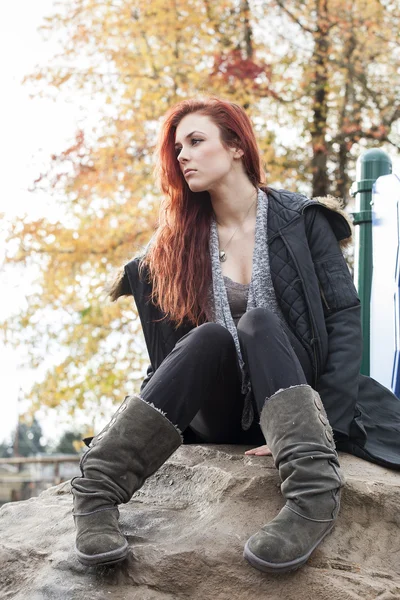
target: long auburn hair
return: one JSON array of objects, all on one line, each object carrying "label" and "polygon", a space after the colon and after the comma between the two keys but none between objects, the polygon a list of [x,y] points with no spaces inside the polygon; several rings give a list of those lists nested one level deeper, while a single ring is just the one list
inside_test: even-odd
[{"label": "long auburn hair", "polygon": [[176,155],[175,146],[175,131],[182,118],[191,113],[199,113],[207,116],[219,127],[222,144],[227,148],[234,146],[243,150],[242,160],[247,174],[255,188],[264,182],[264,173],[255,136],[251,122],[245,111],[238,104],[212,96],[183,100],[171,108],[165,115],[156,150],[157,159],[155,172],[164,195],[160,207],[159,224],[144,256],[141,260],[139,268],[140,274],[147,267],[149,280],[152,284],[151,301],[160,308],[167,318],[176,323],[176,328],[186,321],[196,326],[207,321],[210,314],[210,304],[209,289],[212,275],[209,247],[209,233],[213,210],[209,192],[192,192],[188,186],[181,171]]}]

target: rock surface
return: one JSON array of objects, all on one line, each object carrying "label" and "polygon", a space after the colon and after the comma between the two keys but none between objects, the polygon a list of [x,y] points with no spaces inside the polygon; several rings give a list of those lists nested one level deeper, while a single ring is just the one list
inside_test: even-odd
[{"label": "rock surface", "polygon": [[245,447],[204,445],[200,446],[182,446],[160,470],[149,479],[128,505],[121,506],[121,528],[129,541],[131,552],[127,560],[113,567],[86,568],[77,561],[74,551],[74,526],[71,514],[72,502],[69,483],[54,487],[27,501],[5,504],[0,511],[0,598],[23,600],[208,600],[373,600],[400,600],[400,473],[384,469],[348,455],[341,454],[341,462],[347,481],[342,497],[342,508],[337,525],[301,570],[290,574],[268,575],[256,571],[242,557],[244,542],[263,524],[275,516],[283,504],[277,472],[270,457],[244,456]]}]

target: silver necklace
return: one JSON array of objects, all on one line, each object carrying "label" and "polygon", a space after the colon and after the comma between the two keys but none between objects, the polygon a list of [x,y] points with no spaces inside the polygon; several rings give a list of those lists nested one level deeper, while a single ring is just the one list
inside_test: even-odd
[{"label": "silver necklace", "polygon": [[255,203],[257,199],[257,195],[255,199],[249,208],[242,222],[238,226],[227,243],[224,249],[219,251],[219,256],[220,262],[224,262],[227,260],[226,249],[230,243],[240,226],[243,225],[251,209]]}]

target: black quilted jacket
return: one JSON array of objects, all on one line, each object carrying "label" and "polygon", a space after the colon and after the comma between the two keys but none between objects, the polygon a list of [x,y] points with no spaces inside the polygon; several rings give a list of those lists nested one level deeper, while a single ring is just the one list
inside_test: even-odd
[{"label": "black quilted jacket", "polygon": [[[400,468],[400,401],[388,390],[370,378],[359,375],[362,351],[362,340],[360,316],[360,302],[349,271],[338,242],[350,237],[352,232],[347,221],[340,213],[302,195],[264,187],[269,196],[268,221],[268,238],[271,275],[277,299],[288,324],[308,352],[313,366],[315,388],[319,391],[335,434],[338,448],[350,452],[368,460],[396,468]],[[163,317],[162,313],[147,300],[151,291],[150,284],[138,277],[139,258],[135,258],[125,266],[121,295],[134,295],[151,363],[141,387],[145,386],[154,372],[182,336],[194,326],[182,326],[176,330],[168,320],[155,322]]]}]

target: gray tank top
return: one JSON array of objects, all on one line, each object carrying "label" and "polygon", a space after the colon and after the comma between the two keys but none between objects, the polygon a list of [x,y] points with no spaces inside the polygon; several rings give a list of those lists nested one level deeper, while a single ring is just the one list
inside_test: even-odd
[{"label": "gray tank top", "polygon": [[228,300],[232,315],[232,317],[236,327],[241,316],[246,312],[249,288],[249,284],[244,284],[234,281],[228,277],[224,275],[224,280],[226,288]]}]

